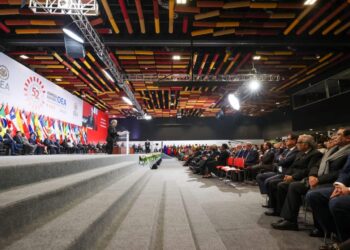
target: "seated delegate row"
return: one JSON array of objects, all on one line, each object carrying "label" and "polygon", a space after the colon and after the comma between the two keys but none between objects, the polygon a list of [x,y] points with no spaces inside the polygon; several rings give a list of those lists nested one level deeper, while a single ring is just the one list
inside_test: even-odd
[{"label": "seated delegate row", "polygon": [[[288,135],[284,148],[273,148],[270,143],[265,143],[263,147],[264,151],[259,153],[252,149],[250,144],[237,146],[229,153],[226,146],[222,146],[219,152],[215,146],[203,149],[197,148],[189,154],[184,154],[178,158],[186,161],[184,165],[189,165],[194,172],[203,174],[203,177],[211,178],[213,173],[218,176],[230,169],[233,176],[238,173],[244,173],[244,179],[247,180],[255,178],[262,194],[267,194],[269,198],[268,204],[263,206],[270,209],[264,213],[268,216],[277,216],[282,218],[270,225],[277,230],[299,230],[297,220],[300,207],[305,196],[306,204],[312,208],[315,228],[310,232],[310,236],[317,237],[328,237],[332,234],[336,235],[336,246],[345,250],[350,241],[350,133],[350,128],[342,128],[337,131],[337,134],[326,143],[327,147],[326,151],[316,149],[314,138],[310,135]],[[225,158],[229,159],[230,155],[236,159],[241,159],[241,166],[225,167],[226,163]],[[319,247],[321,249],[335,249],[333,243]],[[230,165],[235,165],[238,161],[231,161]]]},{"label": "seated delegate row", "polygon": [[[12,131],[8,128],[3,138],[0,134],[0,151],[4,154],[19,155],[30,154],[51,154],[70,153],[68,154],[77,153],[86,153],[91,152],[95,153],[104,152],[105,148],[102,144],[98,143],[97,145],[91,144],[84,145],[84,144],[72,142],[69,138],[65,138],[61,144],[54,138],[56,137],[46,138],[43,142],[36,137],[35,133],[31,133],[28,140],[25,135],[19,131],[16,132],[15,136],[12,136]],[[0,133],[2,128],[0,126]]]}]

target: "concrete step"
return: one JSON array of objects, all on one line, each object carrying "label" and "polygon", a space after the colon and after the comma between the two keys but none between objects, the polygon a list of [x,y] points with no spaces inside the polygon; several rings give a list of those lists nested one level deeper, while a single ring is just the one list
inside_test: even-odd
[{"label": "concrete step", "polygon": [[150,180],[140,194],[132,206],[132,207],[126,217],[119,226],[114,235],[105,249],[110,250],[120,249],[133,250],[151,249],[152,241],[155,241],[157,224],[159,214],[160,204],[164,188],[164,181],[159,172],[153,172]]},{"label": "concrete step", "polygon": [[138,168],[138,163],[134,161],[128,161],[108,166],[90,170],[79,173],[40,182],[19,187],[0,193],[0,246],[11,240],[11,235],[19,234],[19,231],[25,231],[25,227],[28,227],[39,219],[43,219],[47,216],[51,217],[58,213],[71,203],[78,202],[89,196],[108,185],[113,181],[133,172]]},{"label": "concrete step", "polygon": [[174,180],[171,180],[166,183],[165,196],[164,219],[162,248],[157,248],[160,249],[171,250],[176,249],[193,250],[197,249],[196,245],[191,229],[182,198],[179,188]]},{"label": "concrete step", "polygon": [[139,168],[131,174],[126,176],[89,198],[80,203],[58,217],[54,219],[22,238],[12,244],[5,249],[19,250],[20,249],[50,250],[69,249],[95,249],[95,243],[105,230],[108,230],[114,218],[126,205],[131,200],[135,199],[135,195],[138,194],[149,178],[150,170],[143,168]]},{"label": "concrete step", "polygon": [[55,178],[88,170],[122,162],[124,161],[139,160],[137,155],[120,156],[94,155],[49,155],[47,156],[21,156],[20,158],[12,157],[3,157],[0,163],[0,191],[6,189],[17,186],[32,183],[51,178]]},{"label": "concrete step", "polygon": [[190,223],[191,229],[195,239],[198,249],[205,250],[213,250],[211,249],[220,250],[225,250],[227,249],[223,242],[221,238],[218,234],[214,226],[211,222],[209,218],[202,207],[196,199],[188,188],[181,188],[181,193],[187,214]]}]

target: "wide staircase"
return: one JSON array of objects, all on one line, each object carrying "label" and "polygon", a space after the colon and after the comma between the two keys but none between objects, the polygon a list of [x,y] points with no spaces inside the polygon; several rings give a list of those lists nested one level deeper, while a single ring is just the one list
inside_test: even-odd
[{"label": "wide staircase", "polygon": [[106,156],[86,159],[71,159],[48,163],[23,164],[19,162],[12,166],[0,167],[0,249],[29,249],[33,250],[72,249],[202,249],[227,249],[206,214],[188,189],[177,184],[176,178],[170,178],[165,165],[157,170],[151,170],[146,166],[139,166],[137,156],[126,156],[120,157]]}]

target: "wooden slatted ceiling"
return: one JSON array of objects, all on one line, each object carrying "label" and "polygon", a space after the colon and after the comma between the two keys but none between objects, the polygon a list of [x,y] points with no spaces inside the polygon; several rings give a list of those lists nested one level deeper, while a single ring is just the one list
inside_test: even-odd
[{"label": "wooden slatted ceiling", "polygon": [[[289,38],[296,36],[301,37],[330,38],[350,35],[350,2],[341,0],[320,1],[314,6],[303,6],[302,1],[276,2],[260,2],[246,0],[236,1],[192,1],[189,6],[177,5],[174,0],[170,0],[169,11],[158,5],[158,0],[141,1],[137,0],[128,1],[120,0],[113,4],[105,0],[102,0],[101,16],[90,18],[90,22],[102,36],[122,36],[137,37],[141,34],[146,35],[166,36],[170,38],[177,38],[179,34],[187,38],[193,36],[197,39],[212,37],[271,37],[276,36]],[[288,99],[281,94],[289,88],[310,81],[323,72],[349,60],[349,55],[345,52],[339,51],[309,50],[297,51],[285,48],[272,50],[263,48],[257,50],[253,48],[249,49],[232,48],[228,51],[221,47],[214,51],[209,48],[180,50],[173,48],[153,48],[146,48],[138,50],[113,47],[110,54],[118,69],[126,74],[145,73],[171,74],[182,73],[209,75],[249,73],[252,67],[252,56],[260,55],[260,60],[253,63],[260,73],[279,73],[284,79],[279,83],[264,83],[271,92],[263,93],[270,99],[268,103],[248,102],[242,105],[242,112],[259,114],[262,105],[266,111],[274,109],[276,100],[283,105],[288,104]],[[61,79],[56,83],[79,96],[82,89],[86,94],[85,99],[106,109],[118,117],[132,114],[131,106],[125,105],[121,98],[123,94],[102,72],[103,66],[93,53],[88,53],[85,59],[70,59],[62,53],[57,53],[49,48],[47,52],[27,51],[23,54],[31,55],[29,60],[22,60],[17,58],[18,54],[13,54],[16,58],[51,80]],[[189,116],[214,116],[220,107],[225,107],[224,98],[226,94],[235,90],[240,84],[204,86],[199,85],[177,86],[164,88],[151,81],[129,82],[135,95],[147,112],[159,117],[174,116],[178,113]],[[26,38],[34,35],[38,38],[61,37],[63,27],[70,21],[59,16],[35,15],[29,10],[19,9],[20,0],[0,0],[0,35],[6,38]],[[182,56],[180,61],[171,60],[174,54]]]}]

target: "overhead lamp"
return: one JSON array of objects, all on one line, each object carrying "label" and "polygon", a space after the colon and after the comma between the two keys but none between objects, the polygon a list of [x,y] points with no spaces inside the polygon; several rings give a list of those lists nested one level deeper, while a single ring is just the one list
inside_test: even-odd
[{"label": "overhead lamp", "polygon": [[276,105],[279,105],[280,103],[281,102],[276,102]]},{"label": "overhead lamp", "polygon": [[187,2],[187,0],[176,0],[176,3],[179,4],[186,4]]},{"label": "overhead lamp", "polygon": [[153,117],[147,114],[145,114],[144,117],[145,120],[151,120],[152,118]]},{"label": "overhead lamp", "polygon": [[131,109],[136,112],[138,112],[138,110],[134,107]]},{"label": "overhead lamp", "polygon": [[315,4],[317,0],[306,0],[304,3],[304,5],[311,5]]},{"label": "overhead lamp", "polygon": [[234,95],[236,94],[229,94],[228,97],[229,102],[233,109],[238,110],[240,109],[240,104],[239,99]]},{"label": "overhead lamp", "polygon": [[111,75],[110,75],[106,69],[102,69],[102,71],[107,78],[114,83],[115,82]]},{"label": "overhead lamp", "polygon": [[61,82],[63,80],[61,78],[57,78],[55,79],[57,82]]},{"label": "overhead lamp", "polygon": [[254,92],[260,89],[261,85],[261,83],[259,81],[254,79],[255,80],[252,80],[250,81],[248,87],[249,85],[249,89],[253,92]]},{"label": "overhead lamp", "polygon": [[173,60],[180,60],[181,58],[181,56],[179,55],[173,55],[172,59],[173,57]]},{"label": "overhead lamp", "polygon": [[254,55],[256,56],[253,56],[253,60],[260,60],[261,58],[262,57],[258,55]]},{"label": "overhead lamp", "polygon": [[122,98],[124,102],[130,105],[133,105],[132,101],[128,98],[124,96]]},{"label": "overhead lamp", "polygon": [[20,55],[20,58],[25,60],[30,58],[26,55]]},{"label": "overhead lamp", "polygon": [[82,37],[81,37],[71,30],[67,28],[64,28],[62,29],[65,34],[76,41],[80,43],[84,43],[84,41]]}]

